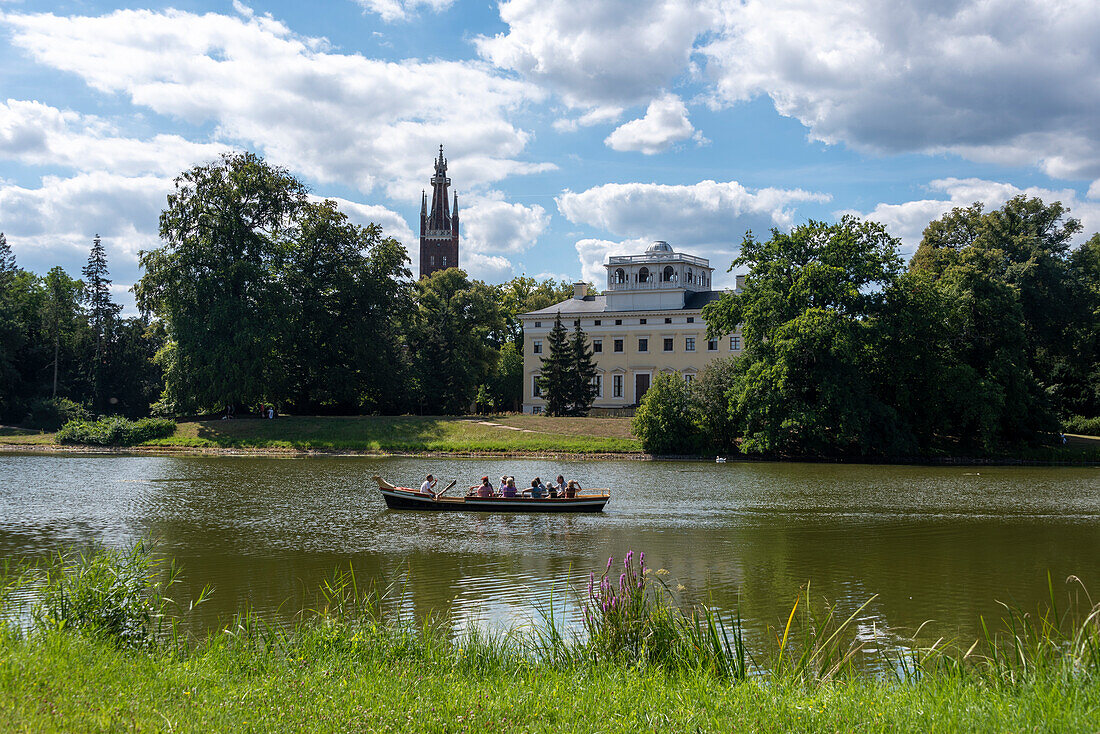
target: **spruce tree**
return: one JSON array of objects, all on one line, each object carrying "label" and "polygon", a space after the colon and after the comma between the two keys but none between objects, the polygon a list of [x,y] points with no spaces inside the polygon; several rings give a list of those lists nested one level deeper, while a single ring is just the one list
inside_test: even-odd
[{"label": "spruce tree", "polygon": [[15,256],[7,242],[4,233],[0,231],[0,287],[6,288],[14,277],[15,273],[17,269]]},{"label": "spruce tree", "polygon": [[596,395],[596,388],[594,381],[597,371],[593,359],[593,352],[585,334],[578,323],[575,326],[570,345],[571,358],[570,371],[570,401],[569,415],[586,415],[589,410]]},{"label": "spruce tree", "polygon": [[88,310],[88,322],[91,329],[93,343],[92,376],[94,399],[96,405],[101,411],[105,406],[106,381],[110,371],[110,352],[117,319],[122,307],[112,302],[110,291],[111,284],[104,247],[98,233],[94,238],[87,264],[83,269],[84,283],[83,300]]},{"label": "spruce tree", "polygon": [[568,338],[568,333],[562,323],[559,311],[554,326],[548,336],[549,355],[541,360],[541,373],[539,379],[539,385],[546,403],[546,413],[553,416],[567,415],[573,400],[572,390],[572,348]]}]

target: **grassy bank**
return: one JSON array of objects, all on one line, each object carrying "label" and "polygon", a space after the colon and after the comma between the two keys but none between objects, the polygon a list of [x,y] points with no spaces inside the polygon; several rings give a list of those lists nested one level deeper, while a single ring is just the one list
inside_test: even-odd
[{"label": "grassy bank", "polygon": [[1100,630],[1095,607],[1073,605],[1052,606],[1026,618],[1010,610],[1009,619],[969,650],[932,646],[894,649],[893,675],[868,675],[850,663],[861,646],[851,624],[801,598],[788,619],[778,621],[774,648],[744,651],[736,617],[721,618],[706,610],[681,611],[637,561],[614,566],[586,595],[586,634],[569,639],[549,619],[536,629],[496,636],[476,632],[455,640],[439,625],[413,627],[386,613],[381,595],[359,589],[351,573],[337,573],[321,590],[317,611],[303,614],[294,629],[274,628],[248,614],[239,615],[223,631],[189,641],[172,624],[182,612],[167,597],[172,576],[139,549],[129,554],[95,554],[24,572],[23,583],[39,583],[42,601],[31,611],[32,631],[0,630],[0,729],[7,731],[80,731],[124,728],[181,731],[726,731],[1096,731],[1100,725]]},{"label": "grassy bank", "polygon": [[[247,419],[181,422],[172,436],[144,442],[142,446],[214,449],[338,450],[395,453],[437,452],[480,453],[528,452],[533,453],[636,453],[641,451],[640,443],[631,436],[629,420],[605,418],[549,418],[537,416],[512,415],[500,417],[361,416],[357,417],[281,417],[274,420]],[[0,442],[18,445],[54,443],[53,435],[7,429],[0,437]]]}]

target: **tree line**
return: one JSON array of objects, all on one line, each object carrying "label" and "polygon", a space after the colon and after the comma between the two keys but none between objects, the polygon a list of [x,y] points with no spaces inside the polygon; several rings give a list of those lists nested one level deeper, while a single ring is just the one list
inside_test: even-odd
[{"label": "tree line", "polygon": [[296,413],[401,413],[456,414],[472,410],[517,410],[522,399],[522,327],[517,315],[567,299],[572,285],[520,276],[502,285],[488,285],[452,268],[412,282],[407,250],[375,225],[355,226],[331,200],[315,201],[296,177],[250,153],[234,153],[180,174],[158,222],[162,246],[139,255],[143,275],[134,289],[141,316],[123,319],[111,296],[105,252],[97,237],[81,281],[57,267],[42,277],[19,268],[5,241],[0,253],[0,421],[38,423],[37,414],[76,411],[169,416],[217,414],[233,405],[237,413],[263,403]]},{"label": "tree line", "polygon": [[744,289],[707,306],[703,314],[711,336],[742,327],[747,349],[738,360],[713,364],[695,388],[666,377],[655,382],[634,419],[637,431],[649,449],[665,453],[742,453],[781,456],[924,456],[992,453],[1047,440],[1065,425],[1080,425],[1100,415],[1100,233],[1075,250],[1069,242],[1082,228],[1061,204],[1020,196],[989,212],[980,204],[956,209],[928,225],[918,249],[906,267],[899,253],[900,243],[879,224],[846,216],[838,223],[809,222],[761,241],[748,233],[733,266],[749,270]]}]

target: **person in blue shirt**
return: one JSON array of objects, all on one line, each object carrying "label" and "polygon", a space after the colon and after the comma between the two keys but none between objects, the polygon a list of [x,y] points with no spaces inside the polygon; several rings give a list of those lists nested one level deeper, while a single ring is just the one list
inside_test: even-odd
[{"label": "person in blue shirt", "polygon": [[542,483],[540,478],[538,476],[532,480],[530,489],[525,489],[524,494],[529,496],[533,499],[540,499],[544,497],[546,493],[546,489]]}]

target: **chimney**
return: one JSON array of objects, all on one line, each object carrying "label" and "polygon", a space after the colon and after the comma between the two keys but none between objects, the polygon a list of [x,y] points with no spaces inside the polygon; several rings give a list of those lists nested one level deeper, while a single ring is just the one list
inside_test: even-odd
[{"label": "chimney", "polygon": [[588,284],[585,282],[577,282],[573,284],[573,298],[577,300],[583,300],[587,294]]},{"label": "chimney", "polygon": [[745,288],[745,283],[746,275],[740,274],[735,276],[735,292],[740,292]]}]

